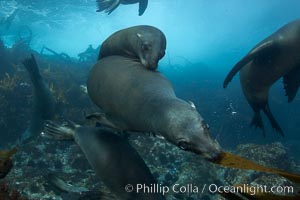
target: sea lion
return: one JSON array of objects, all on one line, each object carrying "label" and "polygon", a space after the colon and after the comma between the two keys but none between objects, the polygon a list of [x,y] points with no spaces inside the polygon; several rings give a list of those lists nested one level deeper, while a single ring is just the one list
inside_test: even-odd
[{"label": "sea lion", "polygon": [[218,143],[211,138],[209,134],[209,127],[194,107],[187,102],[177,97],[170,82],[162,75],[158,72],[145,69],[141,63],[125,57],[119,56],[109,56],[99,60],[90,71],[87,84],[88,93],[91,99],[105,114],[101,119],[104,125],[106,120],[109,126],[125,131],[150,132],[162,136],[169,141],[182,149],[203,155],[206,159],[212,159],[216,157],[221,153],[221,149]]},{"label": "sea lion", "polygon": [[300,84],[300,19],[287,24],[265,39],[257,45],[241,60],[234,66],[227,76],[222,87],[226,88],[229,83],[237,72],[240,71],[240,81],[244,95],[255,113],[251,123],[251,126],[262,128],[264,135],[265,131],[260,113],[260,109],[265,113],[274,129],[278,132],[283,135],[283,131],[271,113],[268,102],[268,96],[269,90],[273,83],[277,81],[279,78],[283,77],[284,86],[289,103],[294,99]]},{"label": "sea lion", "polygon": [[117,55],[128,57],[135,59],[139,59],[143,66],[150,70],[154,70],[157,68],[159,60],[164,57],[165,53],[166,45],[166,38],[163,32],[156,27],[144,25],[136,26],[120,30],[114,33],[105,40],[101,46],[99,55],[98,59],[100,59],[108,56]]},{"label": "sea lion", "polygon": [[148,0],[97,0],[98,9],[97,12],[105,11],[105,12],[109,14],[115,10],[120,4],[124,4],[124,5],[128,4],[132,4],[139,3],[139,16],[143,15],[146,9],[148,4]]},{"label": "sea lion", "polygon": [[39,71],[39,69],[34,56],[32,54],[31,57],[24,60],[23,62],[24,66],[28,72],[33,85],[34,97],[34,110],[32,114],[32,118],[29,126],[26,131],[22,134],[21,142],[23,142],[29,138],[31,137],[38,136],[41,132],[43,130],[44,120],[49,120],[53,118],[54,117],[54,113],[55,101],[48,86],[47,85],[44,81]]},{"label": "sea lion", "polygon": [[[139,184],[143,184],[150,186],[156,182],[148,167],[136,151],[129,143],[126,139],[116,134],[107,128],[99,127],[86,127],[77,125],[69,126],[62,126],[49,121],[45,124],[45,129],[42,136],[57,139],[63,139],[67,140],[74,139],[85,155],[89,163],[101,179],[112,192],[122,199],[127,200],[163,200],[164,198],[162,194],[156,193],[137,192],[136,187]],[[129,184],[132,185],[132,192],[127,192],[125,187]]]}]

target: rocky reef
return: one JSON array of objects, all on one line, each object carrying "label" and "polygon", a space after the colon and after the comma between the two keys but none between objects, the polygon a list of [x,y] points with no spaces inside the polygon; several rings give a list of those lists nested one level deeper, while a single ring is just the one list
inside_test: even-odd
[{"label": "rocky reef", "polygon": [[[131,136],[129,139],[131,143],[145,160],[158,182],[162,186],[167,186],[171,189],[176,184],[175,192],[171,190],[166,194],[167,200],[174,200],[178,199],[185,200],[201,199],[210,200],[223,198],[216,192],[212,192],[208,190],[208,186],[214,184],[219,186],[245,184],[251,185],[282,186],[294,186],[294,192],[298,192],[295,184],[283,178],[273,174],[225,168],[220,167],[210,163],[191,153],[182,151],[163,140],[156,138],[144,136]],[[40,138],[23,146],[16,155],[14,159],[14,167],[4,180],[13,188],[21,194],[29,199],[74,199],[75,193],[67,193],[60,190],[52,184],[48,177],[49,173],[54,174],[63,179],[69,184],[75,187],[85,188],[89,192],[86,196],[95,196],[110,192],[92,170],[83,154],[77,145],[72,142],[55,141]],[[245,144],[237,147],[235,153],[265,165],[299,173],[299,166],[290,159],[284,147],[281,143],[274,143],[266,145]],[[204,191],[201,190],[206,186]],[[88,197],[84,198],[81,199],[89,199]],[[194,190],[197,186],[198,190]]]}]

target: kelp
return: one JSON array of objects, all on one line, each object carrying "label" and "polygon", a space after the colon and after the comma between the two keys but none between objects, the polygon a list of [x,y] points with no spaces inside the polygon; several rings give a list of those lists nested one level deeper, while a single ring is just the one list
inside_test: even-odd
[{"label": "kelp", "polygon": [[16,190],[9,187],[9,184],[5,183],[0,183],[0,200],[29,200],[26,198],[21,196],[21,194]]},{"label": "kelp", "polygon": [[300,175],[289,173],[278,169],[266,167],[244,158],[233,154],[228,152],[222,152],[220,156],[216,159],[210,161],[214,163],[225,167],[241,169],[249,170],[253,170],[263,172],[267,172],[277,174],[291,181],[296,183],[300,183]]},{"label": "kelp", "polygon": [[0,151],[0,179],[5,177],[9,172],[13,166],[13,164],[11,158],[17,151],[17,148],[13,148],[12,150],[4,150]]}]

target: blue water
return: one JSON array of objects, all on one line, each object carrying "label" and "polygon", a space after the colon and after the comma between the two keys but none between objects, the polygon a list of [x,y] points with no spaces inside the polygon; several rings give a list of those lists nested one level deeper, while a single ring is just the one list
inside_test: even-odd
[{"label": "blue water", "polygon": [[16,40],[18,34],[24,26],[28,26],[33,33],[30,47],[39,53],[44,45],[58,52],[63,52],[78,60],[78,54],[84,51],[91,43],[95,49],[111,34],[118,30],[132,26],[144,24],[158,27],[165,33],[167,40],[167,49],[165,57],[159,62],[159,70],[172,81],[178,97],[194,102],[199,112],[211,128],[212,137],[216,138],[224,148],[233,149],[239,144],[247,143],[266,144],[276,141],[282,142],[287,148],[289,153],[300,159],[300,133],[299,123],[300,119],[300,95],[298,94],[292,103],[287,103],[287,99],[284,95],[282,80],[273,85],[269,95],[269,102],[273,114],[285,132],[285,137],[282,137],[272,129],[267,119],[263,116],[264,124],[266,128],[266,139],[260,130],[249,127],[253,113],[241,90],[238,76],[230,83],[227,89],[222,88],[223,80],[229,71],[252,47],[288,22],[300,18],[300,0],[172,0],[150,0],[147,8],[143,16],[138,16],[138,5],[122,5],[109,15],[96,12],[96,4],[94,0],[33,0],[29,1],[21,0],[0,0],[0,19],[11,13],[15,8],[19,10],[8,30],[0,23],[0,35],[6,46],[11,47]]}]

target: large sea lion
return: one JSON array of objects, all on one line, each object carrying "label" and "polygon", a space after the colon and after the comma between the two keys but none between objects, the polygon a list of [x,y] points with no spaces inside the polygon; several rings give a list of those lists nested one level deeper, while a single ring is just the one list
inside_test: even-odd
[{"label": "large sea lion", "polygon": [[22,142],[26,140],[31,137],[38,136],[41,132],[43,130],[44,122],[45,120],[49,120],[53,118],[54,114],[55,101],[48,86],[47,85],[44,81],[39,71],[39,69],[34,56],[32,54],[31,57],[24,60],[23,63],[28,72],[33,85],[34,99],[34,109],[32,113],[32,116],[30,124],[26,131],[23,134],[21,140]]},{"label": "large sea lion", "polygon": [[157,135],[161,135],[169,141],[182,149],[203,155],[206,159],[213,159],[221,153],[221,149],[218,143],[211,138],[209,134],[209,127],[194,107],[189,103],[176,97],[175,93],[171,84],[167,79],[158,72],[148,70],[142,67],[141,63],[125,57],[119,56],[110,56],[99,60],[91,70],[88,78],[87,87],[89,95],[92,101],[104,111],[105,115],[101,117],[103,122],[107,121],[107,124],[120,130],[143,132],[151,132]]},{"label": "large sea lion", "polygon": [[120,4],[124,4],[124,5],[128,4],[132,4],[139,3],[139,16],[143,15],[146,9],[148,4],[148,0],[97,0],[98,8],[97,12],[105,11],[105,12],[109,14],[115,10]]},{"label": "large sea lion", "polygon": [[165,55],[166,43],[166,38],[163,32],[156,27],[144,25],[140,25],[120,30],[114,33],[109,37],[105,40],[101,46],[99,55],[98,59],[105,57],[114,55],[118,55],[132,58],[133,59],[139,59],[143,66],[150,70],[154,70],[157,68],[159,60]]},{"label": "large sea lion", "polygon": [[240,72],[240,80],[243,92],[255,113],[253,118],[251,124],[262,129],[264,133],[264,128],[260,112],[262,109],[271,123],[272,126],[275,130],[283,135],[283,131],[271,113],[268,102],[268,96],[269,90],[273,83],[277,81],[279,78],[283,77],[284,87],[286,91],[286,96],[288,96],[288,101],[291,102],[295,97],[300,84],[300,19],[287,24],[265,39],[257,45],[241,60],[234,66],[225,79],[223,86],[225,88],[239,70]]},{"label": "large sea lion", "polygon": [[[144,184],[148,186],[157,183],[146,164],[136,151],[129,143],[126,139],[112,132],[112,131],[102,127],[86,127],[77,125],[73,126],[62,126],[49,121],[45,125],[45,129],[42,135],[48,137],[56,139],[74,139],[85,155],[89,163],[95,171],[96,173],[111,191],[123,200],[162,200],[165,198],[159,193],[155,193],[137,192],[137,184]],[[126,191],[126,185],[128,190],[132,189],[131,192]],[[129,183],[132,186],[128,186]]]}]

